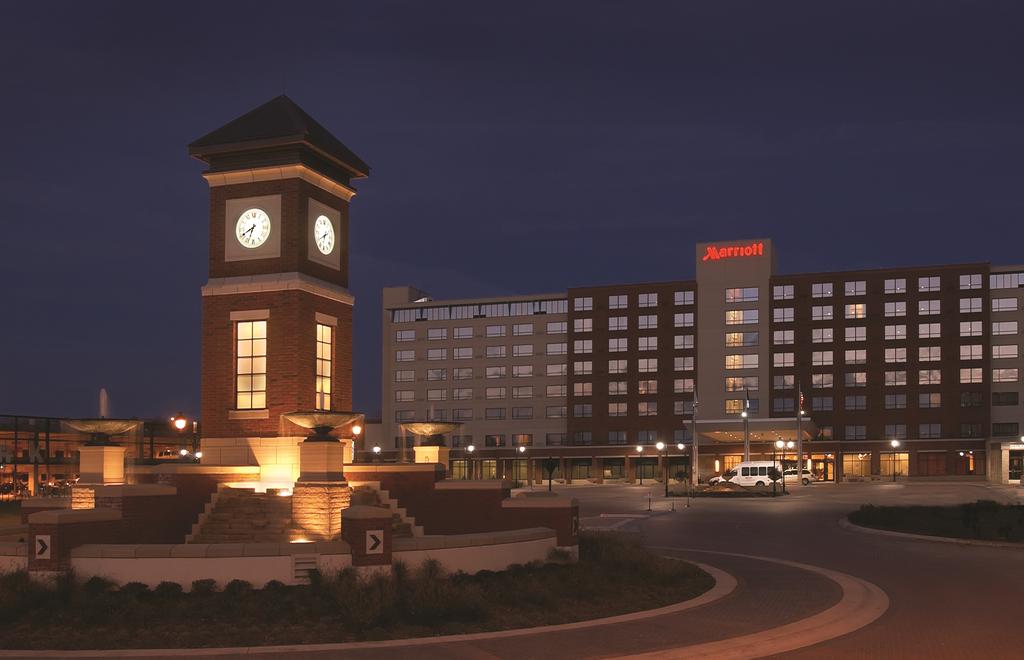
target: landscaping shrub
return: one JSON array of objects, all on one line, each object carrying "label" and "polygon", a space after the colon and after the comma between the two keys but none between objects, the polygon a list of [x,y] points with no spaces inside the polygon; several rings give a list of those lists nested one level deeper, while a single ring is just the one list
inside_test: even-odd
[{"label": "landscaping shrub", "polygon": [[885,506],[865,505],[847,517],[855,524],[894,531],[947,537],[1018,542],[1024,541],[1024,506],[998,503],[990,500],[980,500],[976,502],[949,506]]},{"label": "landscaping shrub", "polygon": [[227,583],[224,590],[224,593],[229,596],[239,596],[252,590],[252,586],[250,582],[238,579],[234,579]]},{"label": "landscaping shrub", "polygon": [[120,586],[119,593],[120,593],[132,596],[137,598],[149,595],[150,591],[148,585],[138,582],[130,582]]},{"label": "landscaping shrub", "polygon": [[191,585],[191,593],[198,596],[208,596],[216,593],[216,580],[207,578],[193,581]]},{"label": "landscaping shrub", "polygon": [[177,583],[168,581],[162,581],[155,588],[153,592],[155,596],[164,599],[177,597],[183,595],[183,589],[181,585]]}]

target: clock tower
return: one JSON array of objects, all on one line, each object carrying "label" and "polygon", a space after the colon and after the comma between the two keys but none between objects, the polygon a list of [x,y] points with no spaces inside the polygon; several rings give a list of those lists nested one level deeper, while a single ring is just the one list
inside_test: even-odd
[{"label": "clock tower", "polygon": [[298,466],[295,445],[304,433],[281,418],[286,413],[302,410],[351,410],[353,297],[348,290],[348,239],[349,205],[355,193],[351,181],[368,176],[370,167],[289,98],[281,95],[189,144],[189,154],[209,166],[203,175],[210,187],[209,279],[203,289],[201,404],[203,462],[226,465],[259,464],[264,478],[291,481]]}]

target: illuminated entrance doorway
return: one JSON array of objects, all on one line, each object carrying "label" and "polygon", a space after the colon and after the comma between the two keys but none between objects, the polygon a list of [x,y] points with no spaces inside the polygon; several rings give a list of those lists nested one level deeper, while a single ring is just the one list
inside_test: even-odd
[{"label": "illuminated entrance doorway", "polygon": [[811,454],[811,464],[810,469],[815,478],[820,481],[835,481],[835,461],[833,453],[825,454]]},{"label": "illuminated entrance doorway", "polygon": [[1009,452],[1008,465],[1009,469],[1008,480],[1020,480],[1024,471],[1024,450],[1010,450]]}]

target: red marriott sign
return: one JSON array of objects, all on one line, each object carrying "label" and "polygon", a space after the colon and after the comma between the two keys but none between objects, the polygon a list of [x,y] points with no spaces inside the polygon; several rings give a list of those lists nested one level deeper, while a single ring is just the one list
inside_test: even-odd
[{"label": "red marriott sign", "polygon": [[718,260],[722,259],[740,257],[763,256],[764,252],[764,246],[763,242],[759,241],[746,245],[716,246],[712,245],[707,246],[705,255],[702,257],[702,261]]}]

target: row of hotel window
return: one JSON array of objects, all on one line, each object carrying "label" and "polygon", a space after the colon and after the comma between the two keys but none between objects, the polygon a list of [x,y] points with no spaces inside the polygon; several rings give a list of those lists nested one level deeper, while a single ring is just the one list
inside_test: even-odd
[{"label": "row of hotel window", "polygon": [[[743,369],[758,368],[758,355],[726,355],[726,369]],[[992,373],[992,382],[1005,383],[1014,383],[1019,381],[1019,370],[1015,368],[993,368]],[[984,369],[979,367],[959,368],[959,383],[984,383]],[[920,385],[942,384],[941,369],[919,369],[917,381]],[[849,387],[866,387],[868,382],[867,371],[844,372],[844,386]],[[890,370],[884,372],[884,385],[889,386],[900,386],[907,385],[907,370]],[[833,386],[834,374],[811,374],[813,388],[828,388]],[[794,367],[793,353],[774,355],[773,366],[777,368]],[[827,366],[832,364],[831,351],[815,353],[815,366]],[[845,364],[865,364],[858,354],[858,358]],[[776,376],[780,383],[785,381],[786,376]],[[732,379],[726,378],[727,392]],[[775,389],[786,389],[784,386]],[[852,351],[846,351],[848,356]],[[864,351],[855,351],[859,354]],[[978,357],[969,359],[982,359]]]},{"label": "row of hotel window", "polygon": [[[985,397],[983,392],[973,391],[960,392],[960,408],[980,408],[985,406]],[[942,394],[935,392],[918,393],[918,409],[935,409],[942,407]],[[843,411],[859,411],[867,409],[867,397],[863,395],[848,395],[843,398]],[[903,393],[885,394],[884,401],[884,409],[891,410],[907,409],[907,394]],[[1009,392],[993,393],[992,406],[1012,406],[1019,405],[1019,392]],[[813,396],[809,398],[811,410],[825,412],[834,411],[834,398],[829,396]],[[792,412],[794,408],[794,398],[783,397],[773,399],[773,411],[778,412]]]},{"label": "row of hotel window", "polygon": [[[604,436],[606,444],[613,445],[639,444],[654,445],[658,440],[658,432],[651,430],[640,430],[635,432],[619,431],[610,431]],[[525,446],[533,446],[533,434],[516,433],[518,434],[488,434],[484,436],[484,447]],[[545,433],[545,446],[561,446],[570,444],[568,434],[563,432]],[[594,434],[590,431],[578,431],[573,434],[571,445],[594,445]],[[451,446],[455,448],[465,447],[473,443],[473,435],[451,435]],[[680,429],[673,432],[673,442],[689,442],[689,430]],[[400,446],[402,438],[395,437],[395,447]],[[506,445],[506,436],[511,441]]]},{"label": "row of hotel window", "polygon": [[[236,410],[266,409],[267,363],[267,320],[240,321],[235,324],[235,401]],[[316,323],[315,383],[315,408],[330,411],[332,388],[331,366],[333,353],[333,328],[328,325]]]},{"label": "row of hotel window", "polygon": [[[484,409],[482,421],[499,421],[508,419],[519,420],[534,420],[535,408],[530,406],[508,408],[490,407]],[[639,416],[658,416],[658,401],[641,401],[636,403],[635,414]],[[607,413],[609,417],[624,417],[629,415],[629,405],[624,402],[607,403]],[[474,421],[474,410],[470,408],[457,408],[451,410],[451,420],[458,422]],[[583,403],[572,405],[573,418],[589,418],[593,416],[593,404]],[[674,401],[672,411],[673,415],[692,415],[693,407],[692,401]],[[561,419],[567,416],[567,406],[545,406],[545,417],[549,419]],[[413,422],[416,418],[416,410],[397,410],[395,416],[396,423]],[[432,409],[428,414],[433,421],[448,421],[448,411],[444,409]]]},{"label": "row of hotel window", "polygon": [[[536,333],[534,323],[512,324],[512,336],[532,336]],[[487,325],[483,336],[490,338],[506,337],[508,332],[508,325]],[[426,339],[430,341],[439,340],[447,340],[449,336],[449,328],[427,328]],[[472,339],[474,335],[474,327],[465,326],[452,328],[451,336],[455,339]],[[395,342],[407,342],[416,340],[418,332],[414,329],[400,329],[395,332]],[[560,321],[545,323],[545,334],[565,334],[567,330],[567,322]]]},{"label": "row of hotel window", "polygon": [[[451,354],[454,360],[481,358],[491,358],[498,359],[508,357],[508,347],[504,345],[493,345],[484,347],[484,354],[474,354],[473,347],[456,347],[452,349]],[[637,337],[636,350],[641,351],[658,350],[659,345],[658,336]],[[694,348],[694,335],[675,335],[673,339],[673,350],[688,350]],[[608,352],[625,352],[629,350],[629,339],[624,337],[608,339]],[[427,349],[423,354],[425,359],[429,361],[447,360],[449,353],[446,347]],[[588,354],[594,352],[593,340],[574,340],[573,345],[573,354]],[[511,357],[530,357],[534,355],[534,346],[530,344],[518,344],[512,346]],[[548,343],[545,347],[544,355],[551,356],[565,355],[567,351],[567,343]],[[395,350],[395,362],[411,362],[416,360],[416,351],[412,349]]]},{"label": "row of hotel window", "polygon": [[[726,333],[726,347],[749,347],[758,345],[758,332],[745,332],[743,333]],[[906,324],[885,325],[883,338],[887,341],[900,341],[908,338]],[[992,336],[1005,336],[1016,335],[1018,331],[1018,321],[1006,321],[992,323]],[[941,338],[941,323],[923,323],[918,325],[917,334],[918,339],[930,339]],[[867,342],[867,328],[863,326],[850,326],[842,329],[845,342]],[[959,337],[972,337],[983,336],[983,323],[980,321],[960,322],[959,329]],[[813,328],[811,332],[811,343],[829,343],[834,342],[834,328]],[[772,344],[777,345],[795,344],[796,330],[777,330],[772,332]]]},{"label": "row of hotel window", "polygon": [[[1019,348],[1017,344],[991,345],[991,354],[993,359],[1016,359],[1019,355]],[[959,347],[959,358],[963,361],[980,360],[984,358],[984,348],[982,344],[966,344]],[[904,347],[884,348],[884,363],[906,363],[908,359],[908,349]],[[942,348],[938,346],[919,346],[918,351],[918,362],[942,361]],[[851,365],[866,364],[868,351],[864,349],[848,349],[843,352],[844,364]],[[775,352],[773,356],[773,367],[793,367],[795,363],[795,352]],[[812,351],[811,362],[813,366],[827,366],[833,364],[834,351]],[[728,355],[725,368],[745,368],[736,366],[729,367],[730,358],[740,357],[735,355]]]},{"label": "row of hotel window", "polygon": [[[693,371],[695,362],[693,357],[678,357],[673,360],[673,371]],[[489,366],[484,369],[484,377],[490,379],[506,378],[509,373],[506,366]],[[628,374],[628,360],[609,360],[607,374]],[[567,365],[563,363],[545,365],[545,375],[552,377],[565,377],[567,373]],[[416,382],[416,370],[395,370],[394,383]],[[426,381],[442,381],[448,379],[448,370],[444,368],[426,369]],[[657,359],[637,359],[637,371],[644,373],[657,372]],[[594,373],[593,361],[574,361],[574,375],[586,375]],[[475,377],[473,368],[456,368],[451,370],[452,380],[471,380]],[[513,365],[511,373],[513,377],[531,377],[535,375],[533,365]]]},{"label": "row of hotel window", "polygon": [[[629,296],[624,294],[617,294],[607,296],[607,309],[627,309],[629,305]],[[659,303],[658,292],[637,294],[637,307],[644,308],[657,307]],[[695,298],[695,292],[691,290],[673,292],[673,304],[677,306],[690,305],[694,304]],[[583,297],[574,297],[573,302],[573,311],[592,311],[594,307],[594,299],[591,295]]]},{"label": "row of hotel window", "polygon": [[[637,380],[636,390],[639,395],[653,395],[658,393],[658,380]],[[628,381],[609,381],[607,385],[607,393],[611,396],[623,396],[629,394]],[[694,389],[694,378],[682,378],[673,380],[673,393],[692,393]],[[484,387],[484,398],[490,400],[507,398],[509,388],[501,386]],[[511,387],[512,398],[517,399],[533,398],[536,392],[533,385]],[[567,394],[567,385],[563,384],[545,386],[544,395],[549,398],[565,398]],[[578,382],[573,384],[573,395],[577,397],[591,396],[593,392],[593,382]],[[474,388],[453,388],[451,392],[453,400],[474,400]],[[426,401],[445,401],[448,396],[448,389],[426,389]],[[412,402],[416,400],[415,390],[395,390],[395,402]]]},{"label": "row of hotel window", "polygon": [[[726,310],[725,315],[725,325],[757,324],[759,319],[758,309],[748,310]],[[843,305],[844,319],[867,319],[867,306],[864,302]],[[905,301],[885,302],[883,313],[886,318],[907,317],[907,306]],[[918,300],[918,316],[941,315],[941,300]],[[991,300],[992,312],[1007,312],[1018,311],[1017,298],[999,298]],[[816,321],[834,320],[834,306],[824,305],[811,307],[811,320]],[[777,323],[793,322],[795,317],[795,307],[777,307],[772,310],[772,320]],[[964,314],[982,312],[983,304],[981,298],[965,298],[960,300],[959,312]]]},{"label": "row of hotel window", "polygon": [[430,321],[527,316],[537,314],[565,314],[568,310],[567,300],[553,300],[527,301],[508,303],[493,303],[424,307],[398,309],[392,310],[392,321],[396,323],[420,321]]},{"label": "row of hotel window", "polygon": [[[1020,288],[1024,283],[1024,273],[1002,273],[989,275],[990,289],[1003,289]],[[983,288],[983,274],[959,275],[958,284],[959,290],[978,290]],[[884,294],[907,294],[907,278],[892,278],[884,280],[883,289]],[[936,292],[941,290],[941,278],[937,276],[917,277],[917,292]],[[867,282],[864,280],[844,281],[843,290],[845,296],[858,296],[867,294]],[[833,297],[835,283],[830,282],[811,283],[811,295],[815,298]],[[773,287],[773,300],[794,299],[794,285],[777,285]]]}]

